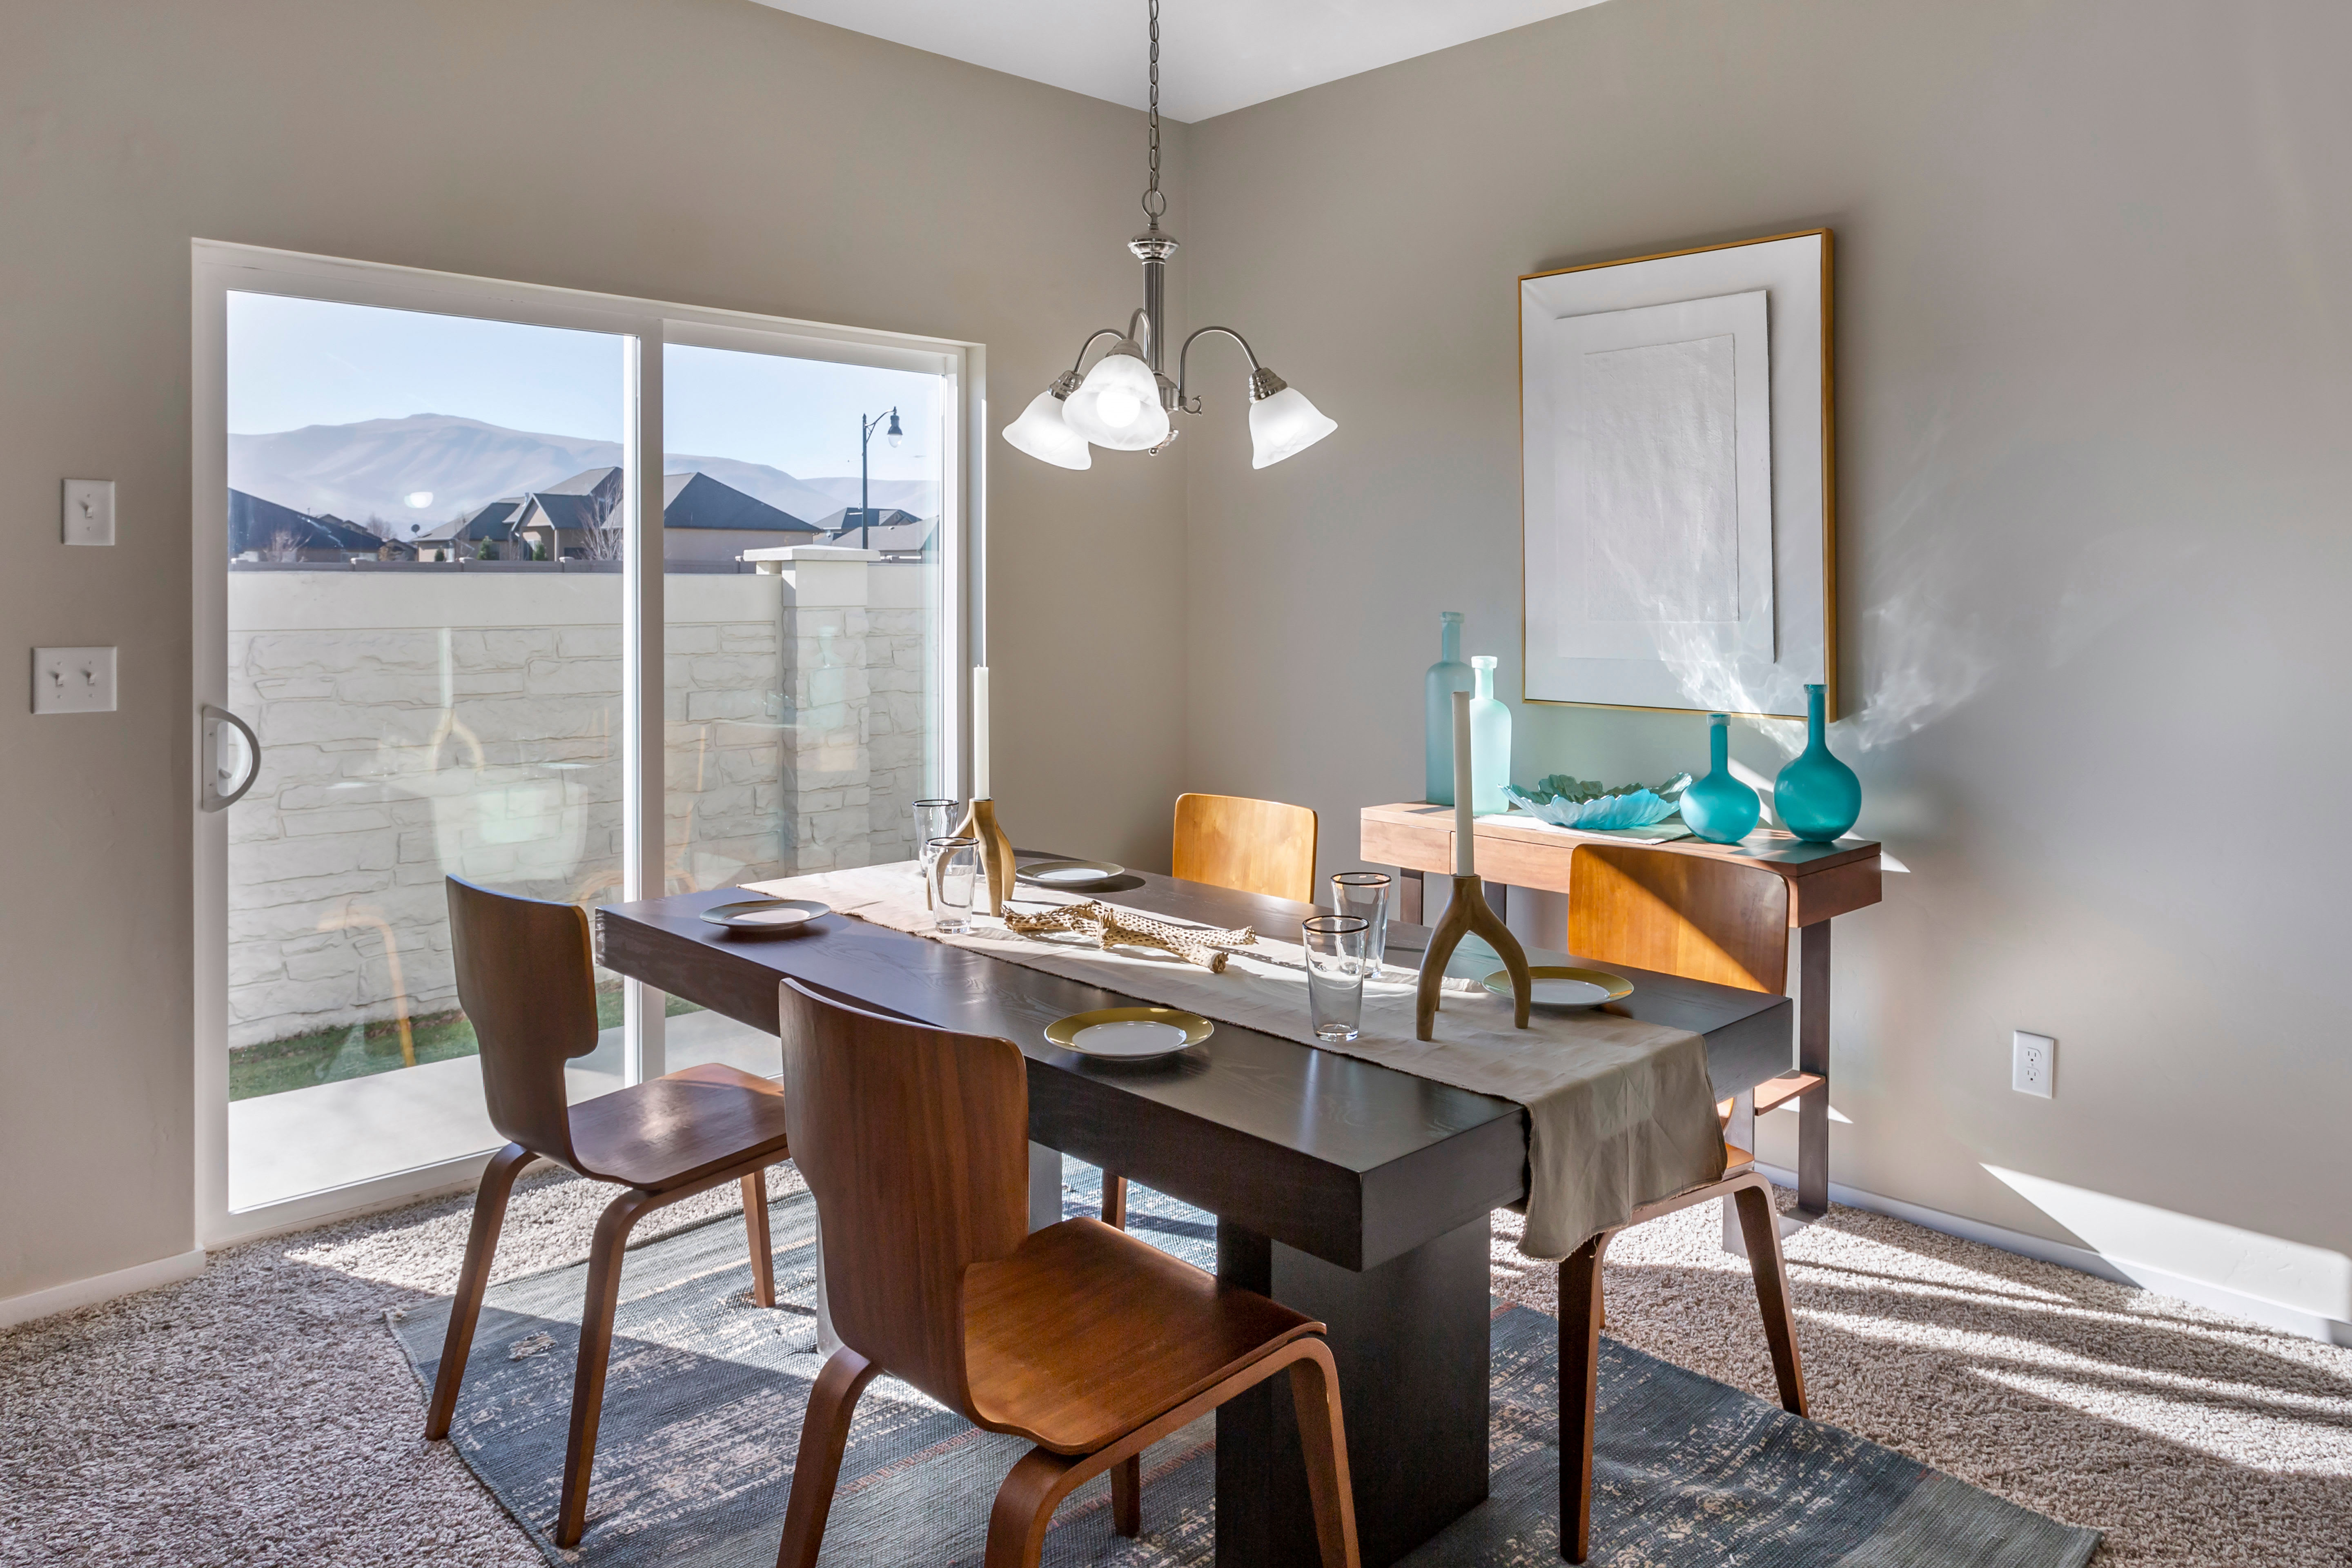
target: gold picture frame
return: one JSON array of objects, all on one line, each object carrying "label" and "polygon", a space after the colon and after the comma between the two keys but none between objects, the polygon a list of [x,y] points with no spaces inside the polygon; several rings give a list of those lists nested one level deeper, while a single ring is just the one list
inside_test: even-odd
[{"label": "gold picture frame", "polygon": [[[1839,659],[1836,534],[1833,233],[1823,226],[1519,274],[1516,281],[1519,320],[1519,395],[1521,456],[1521,701],[1526,704],[1637,711],[1702,712],[1711,709],[1534,697],[1528,692],[1528,600],[1526,575],[1528,556],[1527,314],[1528,304],[1526,284],[1541,279],[1801,239],[1819,240],[1819,335],[1822,673],[1827,719],[1843,715]],[[1803,719],[1801,712],[1744,712],[1743,718]]]}]

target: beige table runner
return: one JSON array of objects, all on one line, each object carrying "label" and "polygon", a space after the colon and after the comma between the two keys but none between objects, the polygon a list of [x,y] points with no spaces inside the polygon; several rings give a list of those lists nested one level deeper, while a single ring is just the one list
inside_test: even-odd
[{"label": "beige table runner", "polygon": [[[1026,937],[980,913],[971,933],[950,936],[939,932],[912,862],[748,884],[759,893],[821,900],[846,915],[1029,967],[1521,1104],[1530,1121],[1528,1217],[1520,1248],[1532,1258],[1562,1258],[1598,1231],[1623,1223],[1635,1206],[1719,1177],[1723,1157],[1703,1036],[1591,1010],[1534,1014],[1528,1030],[1513,1029],[1511,1005],[1483,992],[1445,994],[1433,1042],[1414,1038],[1414,980],[1412,973],[1367,984],[1360,1035],[1354,1042],[1318,1041],[1310,1028],[1303,949],[1275,932],[1234,952],[1223,973],[1213,973],[1151,949],[1099,949],[1080,936]],[[1085,900],[1024,886],[1023,908]]]}]

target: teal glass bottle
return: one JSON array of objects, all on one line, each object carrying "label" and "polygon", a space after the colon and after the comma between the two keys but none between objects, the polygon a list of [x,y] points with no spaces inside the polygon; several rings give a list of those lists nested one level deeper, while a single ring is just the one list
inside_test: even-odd
[{"label": "teal glass bottle", "polygon": [[1681,814],[1685,823],[1697,837],[1712,842],[1727,844],[1740,841],[1758,826],[1762,812],[1757,792],[1731,773],[1727,756],[1727,714],[1717,713],[1709,715],[1709,773],[1686,787],[1681,798]]},{"label": "teal glass bottle", "polygon": [[1441,612],[1441,659],[1428,668],[1425,677],[1425,801],[1447,806],[1454,804],[1453,716],[1451,693],[1474,689],[1472,669],[1459,658],[1463,613],[1451,610]]},{"label": "teal glass bottle", "polygon": [[1510,804],[1502,790],[1509,781],[1512,719],[1508,707],[1494,696],[1494,674],[1498,661],[1495,656],[1477,656],[1472,659],[1475,685],[1469,710],[1472,742],[1472,811],[1478,815],[1507,813]]},{"label": "teal glass bottle", "polygon": [[1784,826],[1800,839],[1823,843],[1832,841],[1851,828],[1858,817],[1862,791],[1854,772],[1828,750],[1825,735],[1825,687],[1811,683],[1808,687],[1808,743],[1805,751],[1781,769],[1775,785],[1775,809]]}]

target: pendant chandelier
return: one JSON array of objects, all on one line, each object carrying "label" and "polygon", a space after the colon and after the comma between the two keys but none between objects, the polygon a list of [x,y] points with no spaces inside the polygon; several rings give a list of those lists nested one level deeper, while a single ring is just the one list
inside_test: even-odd
[{"label": "pendant chandelier", "polygon": [[[1091,447],[1158,453],[1177,437],[1171,416],[1201,413],[1202,401],[1187,394],[1189,350],[1202,335],[1222,334],[1236,342],[1248,360],[1249,423],[1255,468],[1263,468],[1294,455],[1337,429],[1336,424],[1259,361],[1241,333],[1222,326],[1204,326],[1189,335],[1180,352],[1180,376],[1173,382],[1162,374],[1165,272],[1179,242],[1159,227],[1167,203],[1160,189],[1159,0],[1150,0],[1150,181],[1141,201],[1150,226],[1128,244],[1144,268],[1144,299],[1124,331],[1106,327],[1088,335],[1071,368],[1040,394],[1002,434],[1016,450],[1069,470],[1091,468]],[[1115,341],[1090,369],[1084,369],[1087,355],[1105,338]]]}]

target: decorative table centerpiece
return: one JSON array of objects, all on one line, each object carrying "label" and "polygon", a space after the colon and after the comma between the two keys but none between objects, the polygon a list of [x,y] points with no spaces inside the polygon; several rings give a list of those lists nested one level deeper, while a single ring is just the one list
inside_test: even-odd
[{"label": "decorative table centerpiece", "polygon": [[1503,792],[1514,806],[1554,826],[1591,830],[1649,826],[1675,814],[1683,793],[1692,781],[1685,772],[1660,784],[1604,786],[1597,781],[1580,781],[1564,774],[1549,775],[1527,791],[1507,784]]}]

